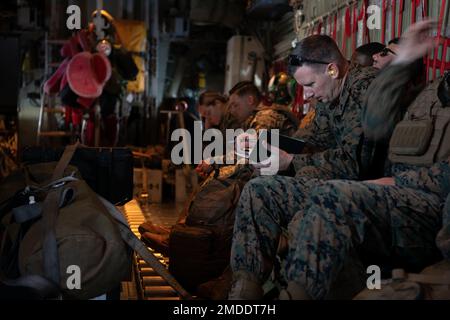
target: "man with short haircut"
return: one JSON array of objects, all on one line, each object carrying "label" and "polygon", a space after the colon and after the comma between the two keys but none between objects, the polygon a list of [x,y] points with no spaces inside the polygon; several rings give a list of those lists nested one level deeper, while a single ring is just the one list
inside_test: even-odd
[{"label": "man with short haircut", "polygon": [[[419,272],[425,267],[442,259],[442,254],[447,260],[450,256],[449,236],[450,222],[448,214],[450,186],[450,159],[444,149],[436,151],[445,160],[431,164],[416,165],[406,156],[395,164],[394,174],[390,177],[365,182],[345,181],[329,181],[318,185],[312,189],[303,209],[299,211],[289,226],[289,250],[287,255],[285,272],[288,287],[280,293],[280,299],[323,299],[327,297],[334,282],[356,252],[364,265],[378,265],[386,270],[401,268],[408,272]],[[380,107],[380,99],[369,99],[367,106],[367,114],[375,113],[376,117],[368,116],[364,117],[364,127],[367,135],[377,140],[387,140],[396,123],[402,118],[406,111],[401,94],[408,92],[408,81],[412,76],[410,65],[430,51],[435,45],[433,38],[429,36],[433,23],[429,21],[423,21],[412,26],[405,35],[399,48],[397,57],[385,72],[381,74],[373,84],[372,93],[383,98],[387,102]],[[431,83],[414,104],[425,112],[439,103],[433,98],[439,96],[442,106],[448,106],[449,101],[444,101],[436,92],[436,84]],[[411,290],[411,283],[405,282],[401,289],[403,298],[412,293],[425,293],[420,290]],[[443,221],[442,210],[447,197],[447,215]],[[442,279],[438,277],[437,284],[441,284]],[[439,232],[443,223],[445,228]],[[384,88],[392,88],[388,92]]]},{"label": "man with short haircut", "polygon": [[261,94],[257,87],[255,86],[253,82],[248,81],[244,81],[237,84],[231,89],[229,93],[230,97],[229,102],[229,109],[231,114],[236,118],[238,122],[243,123],[252,115],[253,111],[257,108],[261,101]]},{"label": "man with short haircut", "polygon": [[389,65],[394,59],[397,54],[400,39],[399,38],[395,38],[390,41],[389,42],[387,47],[386,47],[378,53],[374,54],[373,57],[374,62],[373,65],[376,69],[383,69]]},{"label": "man with short haircut", "polygon": [[[227,129],[241,129],[245,130],[252,129],[256,131],[277,129],[282,134],[290,136],[296,132],[299,122],[293,113],[285,106],[278,105],[264,106],[262,102],[261,95],[257,87],[251,82],[245,81],[237,84],[230,92],[231,98],[228,106],[225,105],[225,97],[216,92],[209,91],[201,96],[200,103],[206,106],[206,118],[211,128],[216,128],[220,130],[225,138]],[[169,230],[155,226],[151,221],[147,221],[140,226],[139,230],[148,244],[156,248],[161,252],[168,252],[168,244]],[[226,159],[222,159],[223,165],[211,165],[205,161],[200,164],[196,170],[201,176],[209,177],[208,181],[218,178],[227,179],[220,175],[220,171],[211,173],[215,168],[228,167],[230,170],[223,170],[225,176],[234,170],[236,177],[240,175],[236,173],[242,171],[244,172],[249,171],[246,165],[236,165],[228,166],[224,163]],[[208,182],[201,185],[200,190],[207,190],[209,186]],[[180,218],[180,222],[184,222],[186,212],[184,212]],[[243,183],[245,179],[240,177]],[[229,105],[233,107],[231,111]],[[215,177],[216,173],[220,176]]]},{"label": "man with short haircut", "polygon": [[[225,139],[227,129],[242,129],[244,132],[252,128],[258,132],[262,129],[267,130],[278,129],[281,134],[291,136],[297,131],[299,122],[293,113],[285,106],[275,104],[271,106],[264,105],[260,91],[253,82],[247,81],[243,81],[236,84],[229,92],[230,97],[228,102],[227,109],[223,114],[222,120],[218,128],[222,133]],[[200,175],[205,176],[209,174],[213,169],[208,160],[201,163],[196,170]],[[223,162],[226,162],[224,157]]]},{"label": "man with short haircut", "polygon": [[[216,112],[213,117],[213,121],[211,123],[211,117],[210,113],[211,107],[220,104],[218,103],[224,104],[228,103],[226,97],[215,91],[207,90],[200,94],[199,98],[198,109],[201,118],[204,123],[204,129],[207,130],[216,127],[220,124],[221,117],[217,120]],[[219,108],[221,112],[223,108]]]},{"label": "man with short haircut", "polygon": [[[299,133],[308,145],[321,147],[324,151],[310,154],[291,155],[278,149],[279,158],[272,157],[271,161],[279,161],[280,171],[291,169],[297,174],[295,178],[279,176],[257,178],[249,182],[244,189],[235,213],[236,217],[233,240],[231,262],[233,273],[233,285],[228,299],[261,299],[263,295],[262,285],[268,278],[272,270],[281,234],[286,234],[288,225],[295,214],[303,209],[304,200],[308,197],[309,190],[322,180],[339,179],[352,179],[357,180],[361,179],[363,153],[370,153],[363,145],[364,138],[361,126],[361,116],[364,104],[365,92],[377,73],[376,69],[356,67],[350,70],[349,63],[343,56],[336,44],[329,36],[315,35],[306,38],[298,43],[289,60],[290,69],[297,82],[304,87],[306,98],[315,98],[323,103],[312,125]],[[272,151],[278,151],[272,146]]]},{"label": "man with short haircut", "polygon": [[205,130],[216,128],[220,128],[226,115],[228,111],[227,104],[227,98],[218,92],[212,91],[206,91],[200,95],[199,102],[199,110],[202,110],[201,114],[205,121]]},{"label": "man with short haircut", "polygon": [[386,46],[378,42],[370,42],[372,43],[365,44],[357,48],[356,49],[351,58],[351,63],[353,64],[357,64],[364,67],[373,66],[374,63],[373,56],[380,53],[381,52],[386,48]]}]

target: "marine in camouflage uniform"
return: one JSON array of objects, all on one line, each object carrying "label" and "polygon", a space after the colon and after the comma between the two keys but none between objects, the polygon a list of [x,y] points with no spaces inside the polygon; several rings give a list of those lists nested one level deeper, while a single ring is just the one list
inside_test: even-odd
[{"label": "marine in camouflage uniform", "polygon": [[303,118],[298,130],[294,135],[294,137],[304,140],[306,144],[302,152],[306,154],[311,154],[317,152],[321,152],[327,149],[330,143],[334,138],[328,127],[330,124],[330,107],[327,103],[317,102],[313,109]]},{"label": "marine in camouflage uniform", "polygon": [[[261,104],[246,121],[243,126],[242,130],[253,129],[258,131],[262,129],[270,130],[273,129],[279,129],[281,134],[292,135],[298,127],[299,121],[291,111],[286,107],[281,105],[265,106]],[[254,173],[253,168],[248,165],[221,165],[213,164],[214,170],[209,175],[202,184],[197,192],[207,189],[210,182],[214,179],[219,178],[224,180],[228,178],[239,179],[242,184],[251,178]],[[160,251],[167,251],[168,241],[168,231],[156,228],[150,221],[147,221],[140,226],[139,230],[143,236],[151,246],[158,247]],[[226,111],[220,125],[220,129],[225,137],[225,129],[237,129],[242,127],[230,113]],[[195,193],[193,193],[181,214],[178,223],[184,223],[189,209],[191,201],[195,201]],[[160,237],[163,233],[164,237]]]},{"label": "marine in camouflage uniform", "polygon": [[[291,111],[286,106],[280,105],[265,106],[261,103],[254,111],[251,116],[247,119],[243,125],[239,126],[232,115],[226,116],[223,123],[230,126],[225,128],[225,127],[221,130],[223,135],[226,136],[226,129],[241,129],[245,131],[253,128],[257,133],[261,130],[267,130],[269,131],[275,129],[279,130],[280,134],[291,136],[295,133],[299,125],[299,121]],[[226,165],[220,165],[214,164],[213,167],[216,172],[212,172],[210,176],[215,175],[219,170],[221,168],[225,166],[230,167],[234,167],[234,170],[228,169],[222,171],[234,174],[242,167],[245,166],[245,170],[254,170],[248,164]],[[225,158],[222,162],[226,163]]]},{"label": "marine in camouflage uniform", "polygon": [[287,106],[279,104],[274,104],[270,106],[267,106],[261,103],[255,109],[247,120],[243,123],[239,123],[235,117],[230,112],[227,105],[227,110],[224,115],[218,128],[225,137],[226,135],[226,129],[241,129],[245,131],[249,129],[255,129],[257,132],[262,129],[269,130],[276,129],[280,130],[280,134],[291,136],[296,132],[299,126],[299,121]]},{"label": "marine in camouflage uniform", "polygon": [[[262,129],[269,131],[275,129],[279,130],[279,133],[284,135],[291,136],[295,134],[299,126],[299,121],[291,111],[285,106],[275,104],[271,106],[265,106],[262,102],[253,112],[251,116],[242,124],[241,124],[233,117],[229,111],[225,113],[221,122],[219,129],[224,137],[226,137],[226,130],[231,129],[235,130],[240,129],[246,131],[253,128],[257,133]],[[215,170],[224,165],[214,165]],[[226,151],[226,145],[224,145],[224,151]],[[222,160],[224,164],[226,158]],[[234,156],[234,150],[233,152],[233,158]]]},{"label": "marine in camouflage uniform", "polygon": [[444,161],[431,167],[399,173],[395,178],[395,186],[384,186],[364,182],[330,181],[313,188],[303,210],[298,212],[289,227],[290,240],[286,271],[287,280],[300,286],[311,298],[318,299],[326,297],[330,289],[346,262],[355,251],[367,259],[363,262],[368,265],[374,264],[394,268],[405,268],[411,272],[417,272],[442,258],[435,244],[436,236],[442,225],[442,204],[450,191],[450,161]]},{"label": "marine in camouflage uniform", "polygon": [[[386,271],[396,268],[402,268],[409,272],[417,272],[445,257],[450,259],[450,159],[426,167],[413,166],[400,163],[394,164],[392,169],[395,185],[386,185],[368,182],[333,181],[325,182],[311,189],[311,193],[303,208],[297,212],[289,227],[289,251],[286,259],[285,276],[291,287],[303,289],[310,298],[319,299],[327,297],[333,284],[348,264],[348,260],[354,258],[357,252],[362,265],[379,265]],[[364,122],[365,133],[371,138],[378,141],[387,140],[398,122],[402,119],[412,98],[405,98],[404,94],[411,91],[408,82],[411,73],[408,65],[396,65],[390,67],[377,78],[371,86]],[[442,215],[443,204],[447,198],[447,204]]]},{"label": "marine in camouflage uniform", "polygon": [[338,100],[329,104],[319,103],[316,108],[316,115],[312,124],[308,127],[297,132],[295,136],[304,140],[308,146],[325,150],[321,152],[295,155],[292,164],[298,177],[305,176],[328,180],[333,179],[350,179],[357,180],[361,178],[361,167],[364,159],[367,155],[360,153],[364,143],[363,130],[361,124],[361,117],[365,107],[366,91],[377,75],[377,69],[371,68],[354,67],[356,68],[350,69],[341,94]]},{"label": "marine in camouflage uniform", "polygon": [[227,104],[226,109],[226,110],[217,129],[219,129],[225,137],[226,130],[229,129],[236,129],[240,128],[241,125],[237,120],[230,112],[229,110],[229,106]]},{"label": "marine in camouflage uniform", "polygon": [[255,276],[254,280],[261,284],[266,280],[272,270],[280,235],[287,232],[288,224],[297,212],[303,211],[306,200],[309,196],[311,188],[319,184],[320,180],[341,179],[359,179],[363,134],[361,126],[361,116],[364,104],[364,96],[369,85],[377,73],[375,69],[357,67],[349,71],[340,96],[338,100],[331,104],[320,104],[317,109],[317,113],[312,125],[297,134],[311,146],[326,149],[322,152],[298,155],[294,157],[293,166],[296,172],[295,178],[281,176],[269,177],[260,177],[250,181],[244,188],[237,208],[235,212],[236,216],[232,249],[231,266],[234,273],[242,271]]}]

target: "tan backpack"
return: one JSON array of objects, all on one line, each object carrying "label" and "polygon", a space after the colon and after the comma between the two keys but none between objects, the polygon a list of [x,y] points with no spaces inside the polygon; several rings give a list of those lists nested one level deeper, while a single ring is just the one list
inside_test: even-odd
[{"label": "tan backpack", "polygon": [[201,186],[190,202],[187,212],[185,223],[175,225],[171,231],[169,244],[170,252],[170,262],[169,269],[179,282],[189,290],[195,291],[197,286],[221,275],[229,264],[232,238],[235,218],[234,213],[244,186],[253,176],[253,169],[246,165],[235,165],[231,166],[223,166],[210,176]]}]

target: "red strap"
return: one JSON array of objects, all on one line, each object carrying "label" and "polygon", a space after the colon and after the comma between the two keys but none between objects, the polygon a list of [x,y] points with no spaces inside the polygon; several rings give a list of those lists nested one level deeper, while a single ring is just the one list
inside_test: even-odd
[{"label": "red strap", "polygon": [[363,44],[365,43],[369,43],[370,41],[370,37],[369,30],[367,25],[368,15],[367,17],[368,0],[364,0],[361,7],[359,15],[358,20],[363,20],[363,31],[362,29],[363,35]]},{"label": "red strap", "polygon": [[[422,18],[424,18],[427,16],[428,10],[428,0],[416,0],[416,7],[421,4],[422,1],[423,1],[422,14]],[[428,54],[426,58],[426,81],[428,84],[430,74],[429,72],[431,64],[431,60],[429,58],[430,55]],[[414,17],[414,22],[416,19],[416,14]]]},{"label": "red strap", "polygon": [[363,26],[363,30],[361,30],[362,34],[362,43],[361,45],[365,43],[367,22],[365,13],[366,9],[365,3],[364,1],[359,12],[359,14],[357,20],[357,29],[356,34],[357,32],[357,39],[359,35],[359,22],[362,21],[363,21],[362,26]]},{"label": "red strap", "polygon": [[352,35],[352,51],[353,53],[356,49],[357,40],[358,22],[357,3],[355,3],[353,7],[353,16]]},{"label": "red strap", "polygon": [[[446,0],[442,0],[441,3],[440,13],[439,17],[438,28],[438,40],[439,45],[441,44],[442,34],[443,20],[445,12],[446,4]],[[435,48],[434,49],[433,66],[433,70],[432,75],[434,81],[436,78],[437,64],[439,47]]]},{"label": "red strap", "polygon": [[71,108],[72,113],[71,116],[72,125],[77,126],[82,124],[83,116],[83,111],[80,109],[75,109]]},{"label": "red strap", "polygon": [[334,16],[332,15],[331,14],[328,18],[328,33],[330,37],[333,37],[333,32],[334,28],[333,30]]},{"label": "red strap", "polygon": [[337,22],[338,16],[337,12],[334,16],[334,24],[332,33],[332,37],[335,42],[337,38]]},{"label": "red strap", "polygon": [[441,5],[439,19],[438,24],[438,28],[439,35],[437,36],[441,37],[442,35],[443,19],[444,19],[446,4],[446,0],[442,0]]},{"label": "red strap", "polygon": [[384,44],[386,41],[386,22],[387,4],[387,0],[383,0],[382,7],[382,23],[381,38],[381,42]]},{"label": "red strap", "polygon": [[395,38],[396,30],[396,0],[392,0],[391,3],[391,23],[392,21],[391,30],[391,40]]},{"label": "red strap", "polygon": [[344,24],[345,25],[341,26],[342,30],[342,54],[345,56],[347,49],[347,14],[349,9],[348,8],[344,10]]},{"label": "red strap", "polygon": [[65,114],[64,120],[65,120],[66,127],[70,127],[68,126],[70,125],[72,121],[71,117],[72,113],[72,108],[69,106],[64,106]]},{"label": "red strap", "polygon": [[77,34],[76,36],[78,40],[78,42],[81,47],[83,51],[92,51],[92,47],[90,42],[89,39],[89,35],[88,31],[84,30],[80,30]]},{"label": "red strap", "polygon": [[342,52],[344,56],[346,55],[347,43],[347,39],[350,35],[351,37],[351,25],[350,8],[347,7],[345,10],[345,21],[342,44]]},{"label": "red strap", "polygon": [[427,16],[428,12],[428,0],[417,0],[419,3],[419,5],[421,1],[423,1],[422,16],[423,19]]},{"label": "red strap", "polygon": [[398,37],[401,37],[402,33],[403,26],[403,22],[404,4],[404,0],[400,0],[400,4],[399,11],[398,16],[399,14],[398,23]]},{"label": "red strap", "polygon": [[317,34],[320,34],[318,35],[322,34],[322,28],[323,24],[322,21],[319,21],[317,29]]},{"label": "red strap", "polygon": [[367,9],[369,5],[368,0],[364,0],[363,12],[364,18],[364,27],[365,33],[364,31],[364,36],[366,39],[366,43],[370,43],[370,34],[369,29],[367,25],[368,18],[367,13]]},{"label": "red strap", "polygon": [[333,31],[334,16],[330,15],[328,18],[328,33],[330,37],[333,37]]},{"label": "red strap", "polygon": [[449,69],[449,64],[450,63],[446,62],[448,48],[450,45],[449,39],[447,37],[445,41],[444,40],[444,45],[442,55],[441,63],[440,74],[443,75],[445,71]]},{"label": "red strap", "polygon": [[[450,62],[446,61],[444,61],[437,59],[437,64],[439,67],[441,72],[443,73],[447,70],[450,70]],[[430,59],[428,59],[429,62],[434,63],[434,60]]]},{"label": "red strap", "polygon": [[83,107],[87,109],[88,109],[93,105],[96,100],[97,99],[90,98],[78,97],[77,100],[78,103]]},{"label": "red strap", "polygon": [[351,12],[349,7],[347,7],[345,13],[345,33],[346,37],[350,37],[351,35]]},{"label": "red strap", "polygon": [[44,92],[49,95],[58,93],[60,91],[61,87],[61,81],[62,81],[67,69],[70,59],[66,58],[60,65],[56,71],[44,84]]}]

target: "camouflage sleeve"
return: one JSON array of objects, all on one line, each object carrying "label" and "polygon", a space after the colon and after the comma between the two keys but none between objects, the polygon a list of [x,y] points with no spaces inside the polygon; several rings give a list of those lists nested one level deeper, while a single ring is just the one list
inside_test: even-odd
[{"label": "camouflage sleeve", "polygon": [[298,122],[291,121],[287,116],[282,113],[275,110],[269,109],[258,111],[247,127],[251,129],[255,129],[258,133],[262,129],[270,130],[275,129],[279,129],[281,134],[287,135],[291,135],[296,130],[298,126]]},{"label": "camouflage sleeve", "polygon": [[327,104],[318,103],[315,108],[315,115],[313,119],[309,125],[303,128],[299,128],[294,135],[296,138],[304,140],[306,143],[305,150],[304,148],[303,153],[308,154],[316,152],[322,151],[329,146],[330,142],[335,140],[330,129],[330,112]]},{"label": "camouflage sleeve", "polygon": [[396,185],[412,188],[434,193],[444,198],[450,193],[450,157],[448,160],[435,164],[428,168],[423,167],[403,172],[395,176]]},{"label": "camouflage sleeve", "polygon": [[329,149],[318,153],[294,155],[292,166],[293,164],[297,176],[303,176],[302,172],[310,170],[308,167],[313,167],[320,168],[320,172],[327,172],[327,179],[359,179],[359,166],[358,164],[356,150],[362,135],[362,131],[359,120],[351,124],[349,131],[344,138],[344,145]]},{"label": "camouflage sleeve", "polygon": [[410,90],[410,82],[413,75],[411,65],[394,65],[383,70],[372,83],[368,89],[365,103],[366,107],[363,112],[363,117],[362,124],[365,135],[369,140],[377,141],[389,139],[396,125],[403,117],[406,109],[415,97]]},{"label": "camouflage sleeve", "polygon": [[224,133],[225,133],[227,129],[237,129],[241,127],[241,124],[233,117],[229,111],[228,111],[224,113],[224,114],[219,125],[219,130],[220,130]]},{"label": "camouflage sleeve", "polygon": [[330,124],[329,127],[338,124],[344,124],[340,127],[339,138],[329,134],[328,148],[324,151],[319,153],[295,155],[292,163],[298,176],[301,172],[302,168],[311,166],[320,168],[322,172],[328,173],[327,178],[334,179],[360,179],[360,161],[361,159],[360,150],[363,139],[363,133],[361,125],[361,113],[363,109],[366,94],[369,86],[375,75],[371,70],[366,73],[362,73],[356,79],[351,81],[347,87],[348,93],[348,98],[332,111],[327,112],[335,119],[336,124]]}]

